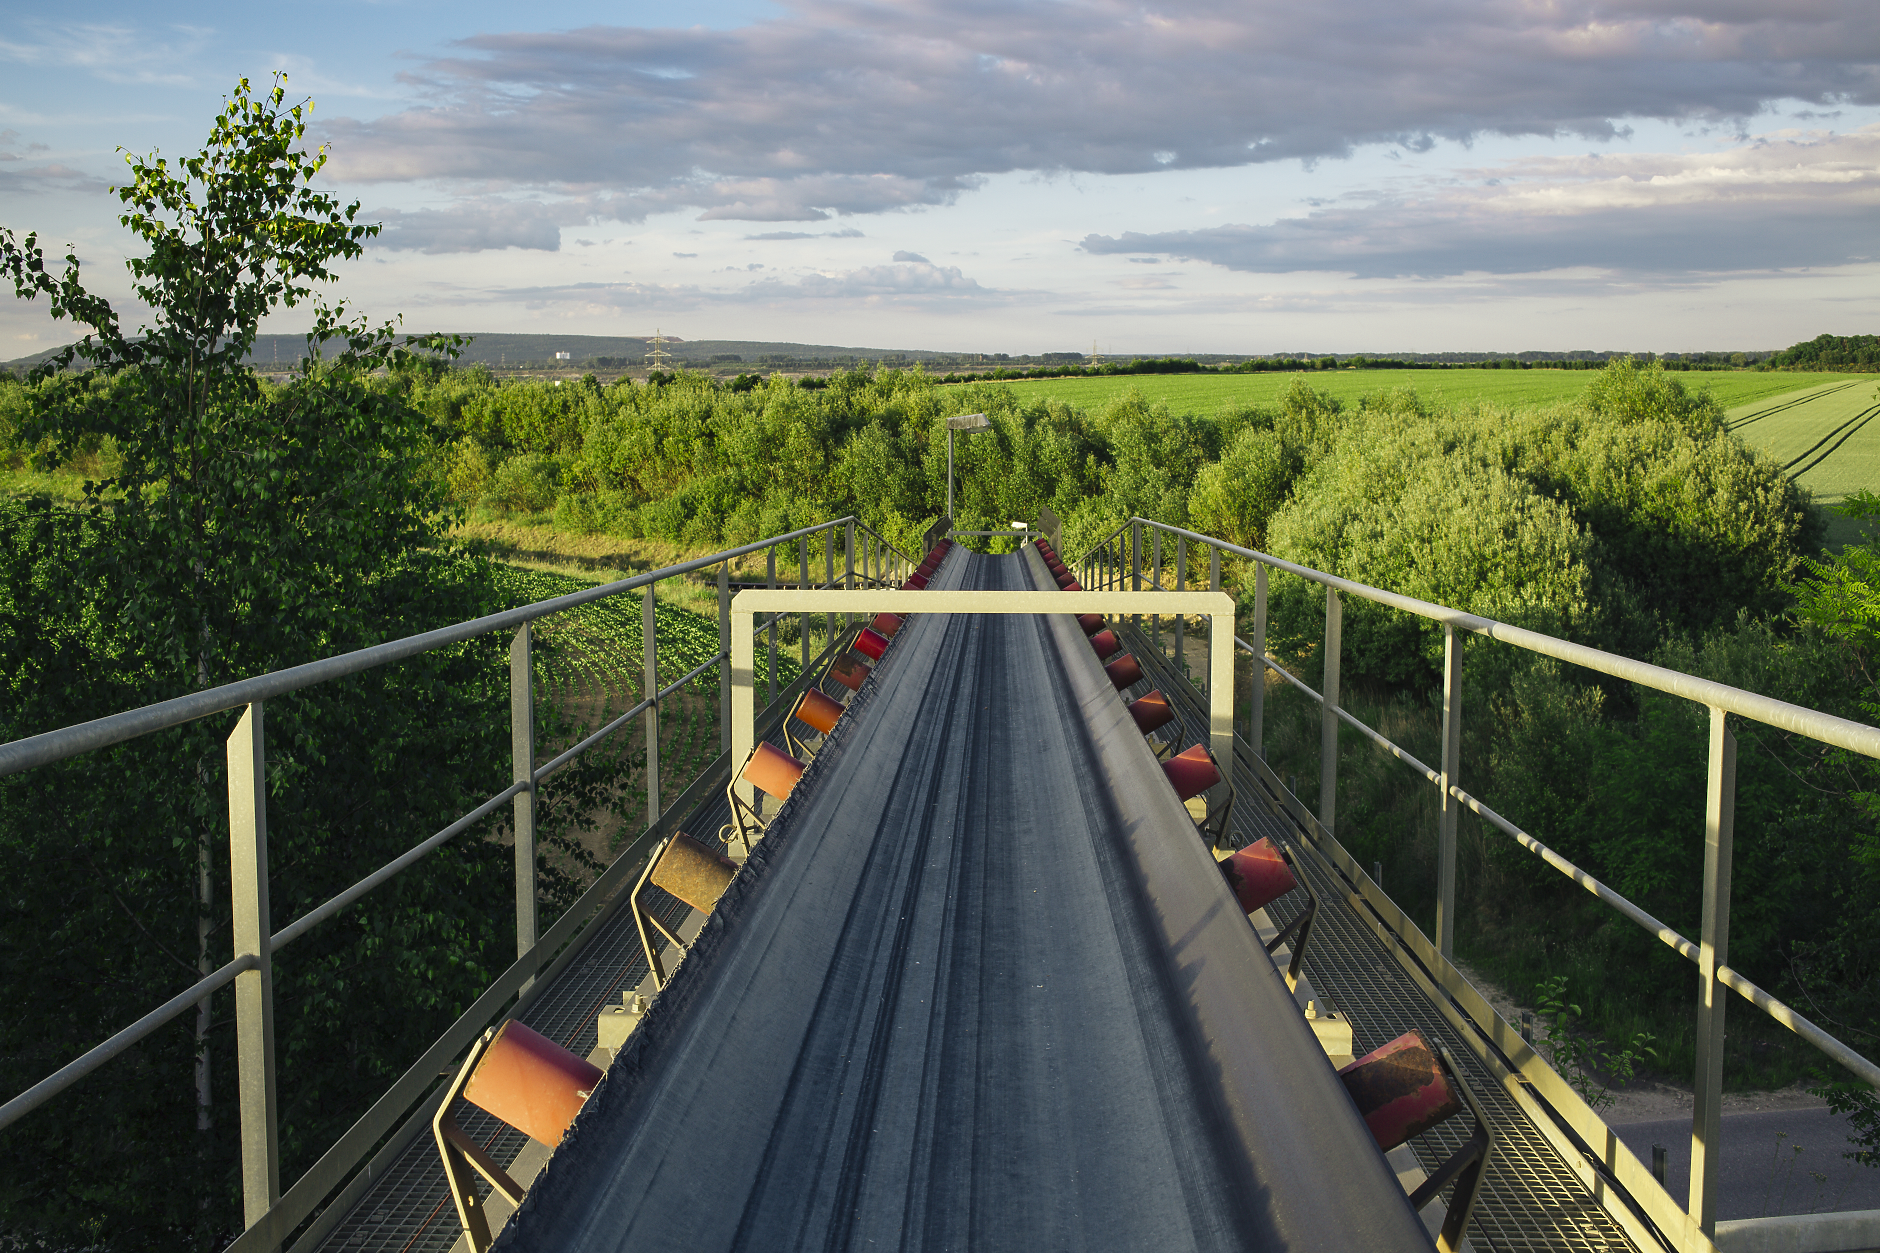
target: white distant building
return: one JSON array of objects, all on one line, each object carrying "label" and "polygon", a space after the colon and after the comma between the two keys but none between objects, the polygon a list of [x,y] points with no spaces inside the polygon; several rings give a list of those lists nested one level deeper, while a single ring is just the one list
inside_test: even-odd
[{"label": "white distant building", "polygon": [[557,361],[571,361],[571,352],[559,351],[554,354]]}]

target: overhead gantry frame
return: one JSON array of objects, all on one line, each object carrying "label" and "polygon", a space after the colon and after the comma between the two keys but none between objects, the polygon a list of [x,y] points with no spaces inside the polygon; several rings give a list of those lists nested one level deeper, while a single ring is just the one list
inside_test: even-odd
[{"label": "overhead gantry frame", "polygon": [[[948,614],[1176,614],[1208,617],[1211,621],[1209,663],[1209,748],[1217,762],[1233,761],[1234,599],[1225,592],[1010,590],[871,589],[851,590],[748,589],[736,594],[731,603],[732,762],[742,763],[754,748],[755,615],[759,613]],[[751,784],[740,779],[736,786],[745,802],[752,800]]]}]

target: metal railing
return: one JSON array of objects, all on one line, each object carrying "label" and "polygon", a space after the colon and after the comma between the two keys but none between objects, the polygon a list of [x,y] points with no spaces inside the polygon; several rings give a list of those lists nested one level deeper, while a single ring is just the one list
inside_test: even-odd
[{"label": "metal railing", "polygon": [[[1880,1067],[1727,965],[1735,776],[1735,743],[1727,718],[1746,718],[1869,757],[1880,758],[1880,729],[1430,602],[1365,585],[1182,528],[1137,516],[1092,546],[1076,563],[1084,587],[1141,589],[1162,590],[1164,535],[1175,544],[1175,591],[1188,588],[1188,545],[1201,544],[1209,553],[1208,589],[1219,590],[1222,554],[1249,560],[1254,568],[1252,640],[1236,637],[1235,644],[1322,706],[1317,826],[1330,838],[1335,831],[1339,725],[1348,724],[1439,788],[1440,796],[1434,959],[1452,973],[1457,869],[1457,819],[1464,806],[1697,966],[1699,975],[1692,1155],[1688,1204],[1675,1223],[1653,1214],[1659,1227],[1680,1237],[1685,1248],[1709,1249],[1716,1230],[1725,990],[1735,992],[1867,1083],[1880,1088]],[[1700,938],[1692,941],[1548,847],[1460,786],[1462,661],[1459,633],[1476,634],[1708,706],[1710,721]],[[1357,597],[1443,624],[1445,640],[1440,762],[1434,769],[1340,706],[1342,600],[1344,596]],[[1269,570],[1296,576],[1325,588],[1322,691],[1313,691],[1266,650]],[[1264,681],[1252,682],[1245,739],[1255,756],[1263,760]],[[1642,1183],[1629,1153],[1622,1152],[1626,1187]],[[1599,1141],[1593,1125],[1575,1126],[1589,1144]],[[1181,657],[1182,619],[1175,626],[1176,655]],[[1398,911],[1399,930],[1415,927]]]},{"label": "metal railing", "polygon": [[[341,1186],[381,1138],[409,1114],[455,1051],[532,981],[598,906],[596,894],[617,886],[619,861],[545,933],[538,933],[536,911],[536,791],[548,778],[637,719],[644,718],[648,829],[661,821],[658,745],[659,704],[717,666],[720,680],[720,750],[729,749],[731,726],[730,562],[755,552],[767,552],[767,587],[777,588],[777,550],[795,541],[800,589],[897,586],[916,563],[851,515],[544,601],[1,745],[0,775],[15,774],[238,708],[244,712],[228,743],[234,959],[0,1106],[0,1129],[9,1126],[231,983],[235,985],[239,1115],[245,1232],[232,1248],[273,1250]],[[517,960],[464,1015],[285,1195],[281,1192],[272,1007],[272,955],[501,809],[511,804],[515,852]],[[510,649],[512,783],[449,825],[283,928],[273,932],[268,904],[265,703],[278,697],[498,631],[513,631]],[[547,763],[536,763],[533,624],[552,615],[637,590],[642,592],[643,699]],[[654,585],[717,565],[719,650],[665,687],[659,685]],[[768,705],[777,695],[778,613],[756,628],[769,634]],[[823,579],[811,582],[810,540],[823,536]],[[800,613],[803,672],[810,664],[810,630]],[[826,633],[833,648],[839,615],[830,613]]]}]

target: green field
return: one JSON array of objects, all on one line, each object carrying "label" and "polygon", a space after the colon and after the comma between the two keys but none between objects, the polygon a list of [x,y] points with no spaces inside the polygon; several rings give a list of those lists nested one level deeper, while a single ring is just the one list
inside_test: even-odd
[{"label": "green field", "polygon": [[[1477,401],[1520,406],[1570,399],[1580,394],[1596,375],[1589,371],[1547,370],[1336,370],[1259,374],[1140,375],[1011,382],[1007,384],[1023,398],[1048,397],[1090,410],[1136,387],[1150,403],[1166,402],[1172,411],[1208,413],[1228,404],[1267,405],[1275,403],[1296,377],[1349,403],[1362,395],[1395,388],[1411,388],[1428,402],[1462,404]],[[1867,375],[1793,374],[1747,371],[1690,372],[1676,376],[1693,389],[1709,389],[1725,407],[1737,406],[1830,381],[1873,379]]]},{"label": "green field", "polygon": [[[1837,503],[1859,488],[1880,489],[1880,398],[1874,375],[1848,376],[1800,391],[1738,405],[1726,411],[1726,423],[1743,441],[1773,457],[1823,504]],[[1834,518],[1830,525],[1830,541],[1837,544],[1858,538],[1857,529],[1849,520]]]}]

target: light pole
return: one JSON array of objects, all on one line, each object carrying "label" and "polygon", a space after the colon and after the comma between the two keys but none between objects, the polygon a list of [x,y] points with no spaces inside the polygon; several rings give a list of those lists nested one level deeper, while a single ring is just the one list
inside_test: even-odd
[{"label": "light pole", "polygon": [[947,418],[948,436],[948,480],[946,517],[951,528],[954,517],[953,503],[954,467],[954,432],[959,431],[970,433],[990,427],[989,420],[983,412]]}]

